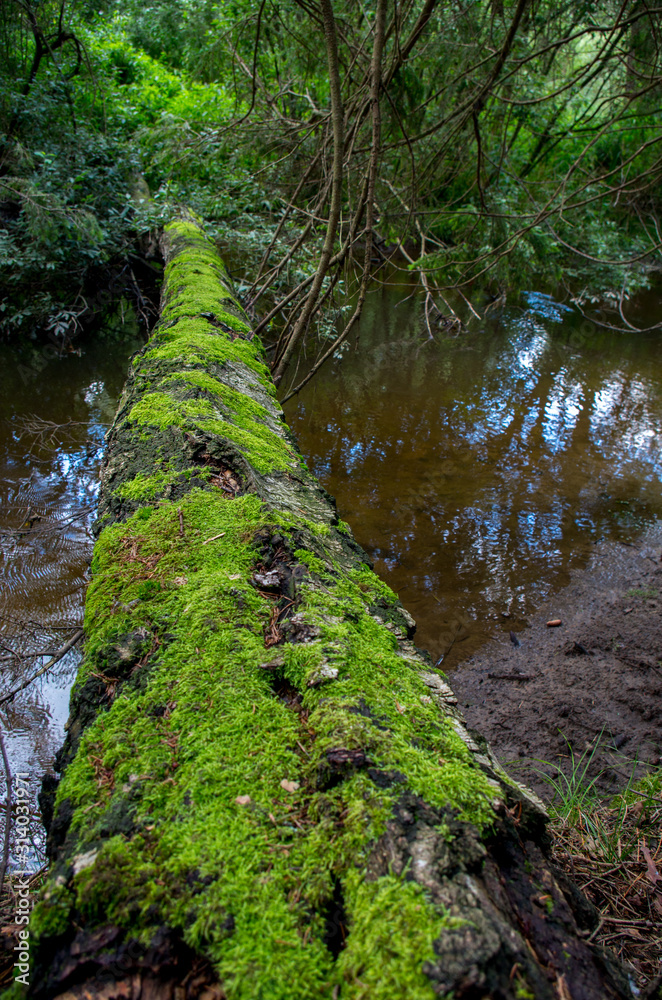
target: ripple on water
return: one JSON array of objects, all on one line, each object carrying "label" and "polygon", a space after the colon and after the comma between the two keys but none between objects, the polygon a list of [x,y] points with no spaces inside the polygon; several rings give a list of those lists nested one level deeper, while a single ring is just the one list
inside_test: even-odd
[{"label": "ripple on water", "polygon": [[[91,524],[94,514],[103,437],[121,391],[126,361],[138,344],[120,341],[89,346],[81,358],[73,355],[51,360],[45,369],[26,380],[17,357],[8,347],[0,349],[0,514],[0,693],[7,693],[32,675],[72,634],[82,619],[84,594],[92,548]],[[81,653],[74,648],[50,671],[4,707],[0,719],[13,772],[29,773],[33,802],[44,772],[52,767],[53,755],[62,743],[71,686]],[[7,660],[7,649],[19,653],[22,659]]]}]

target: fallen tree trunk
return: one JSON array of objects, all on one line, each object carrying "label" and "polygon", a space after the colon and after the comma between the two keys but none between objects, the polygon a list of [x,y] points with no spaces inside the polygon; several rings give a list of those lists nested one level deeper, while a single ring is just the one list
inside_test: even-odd
[{"label": "fallen tree trunk", "polygon": [[545,813],[535,798],[506,777],[484,743],[467,732],[449,686],[411,642],[415,624],[390,590],[373,573],[329,497],[310,475],[283,420],[262,351],[231,293],[217,253],[193,221],[169,225],[163,241],[167,263],[161,319],[152,339],[134,360],[107,446],[91,584],[87,595],[85,656],[74,688],[66,741],[57,761],[62,779],[45,783],[41,806],[49,827],[50,878],[33,915],[31,994],[40,997],[203,1000],[422,999],[436,996],[594,1000],[629,995],[614,969],[589,946],[590,908],[569,885],[561,886],[546,857]]}]

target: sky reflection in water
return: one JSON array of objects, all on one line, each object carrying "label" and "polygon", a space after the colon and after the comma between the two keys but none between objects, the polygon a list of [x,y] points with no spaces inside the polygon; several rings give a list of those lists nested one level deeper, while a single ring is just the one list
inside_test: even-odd
[{"label": "sky reflection in water", "polygon": [[[93,540],[90,529],[94,516],[105,431],[111,421],[124,380],[128,358],[138,344],[128,339],[86,345],[82,357],[72,354],[59,358],[26,349],[22,354],[5,345],[0,350],[0,571],[3,579],[0,594],[0,691],[7,694],[50,657],[29,657],[18,663],[7,659],[7,649],[29,652],[57,650],[74,632],[83,615],[83,601]],[[3,708],[0,723],[7,733],[6,742],[12,771],[29,773],[33,802],[43,773],[52,766],[53,755],[62,742],[70,691],[81,652],[74,648],[53,669]],[[26,432],[24,421],[35,418],[66,426],[40,436]],[[29,516],[39,517],[28,531],[21,530]]]},{"label": "sky reflection in water", "polygon": [[[430,342],[414,305],[401,302],[408,291],[385,289],[374,292],[361,327],[360,340],[288,405],[285,412],[311,467],[338,501],[341,517],[350,522],[357,537],[418,622],[417,640],[449,669],[492,635],[519,627],[548,594],[568,582],[570,568],[586,561],[592,544],[601,537],[629,539],[661,512],[662,366],[659,335],[622,335],[579,327],[574,312],[543,295],[530,295],[527,307],[455,339],[440,333]],[[659,300],[651,298],[649,312],[659,314]]]}]

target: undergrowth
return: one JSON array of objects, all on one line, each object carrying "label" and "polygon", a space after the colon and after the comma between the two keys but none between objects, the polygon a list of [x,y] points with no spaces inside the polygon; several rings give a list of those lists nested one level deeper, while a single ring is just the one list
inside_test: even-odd
[{"label": "undergrowth", "polygon": [[554,861],[584,893],[596,909],[594,926],[589,937],[592,941],[613,951],[629,971],[636,995],[657,998],[662,976],[662,767],[651,768],[643,777],[636,777],[640,764],[635,760],[628,761],[629,772],[624,790],[614,796],[605,796],[598,785],[602,774],[597,762],[602,740],[598,739],[577,755],[570,747],[567,770],[545,760],[528,763],[548,786],[551,794],[549,805]]}]

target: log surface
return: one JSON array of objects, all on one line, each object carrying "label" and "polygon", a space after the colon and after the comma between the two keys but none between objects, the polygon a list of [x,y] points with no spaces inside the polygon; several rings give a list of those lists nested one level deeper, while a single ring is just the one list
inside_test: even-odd
[{"label": "log surface", "polygon": [[166,268],[160,321],[150,341],[134,360],[108,441],[99,508],[99,529],[86,604],[85,654],[72,696],[66,740],[55,765],[62,779],[47,779],[41,796],[53,866],[31,922],[34,957],[30,993],[39,997],[193,1000],[431,1000],[435,997],[559,1000],[602,1000],[630,995],[617,969],[587,942],[596,917],[584,899],[553,870],[546,853],[545,814],[538,800],[506,776],[483,741],[468,732],[448,683],[413,644],[414,622],[392,592],[376,577],[330,498],[309,472],[284,421],[261,347],[233,296],[218,254],[194,221],[178,221],[164,233]]}]

